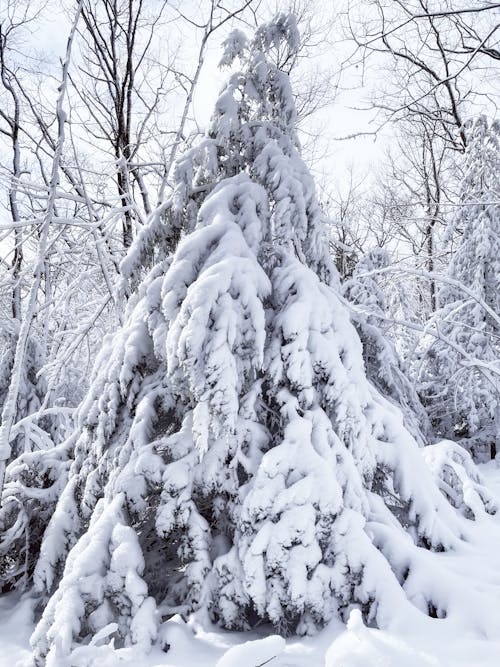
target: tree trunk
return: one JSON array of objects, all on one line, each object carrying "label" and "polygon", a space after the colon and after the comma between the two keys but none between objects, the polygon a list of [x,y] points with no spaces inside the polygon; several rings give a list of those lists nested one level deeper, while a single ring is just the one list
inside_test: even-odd
[{"label": "tree trunk", "polygon": [[[427,243],[427,269],[430,273],[434,273],[434,241],[433,236],[434,220],[431,220],[427,226],[425,231]],[[435,312],[436,308],[436,287],[434,278],[430,278],[429,283],[431,312]]]},{"label": "tree trunk", "polygon": [[495,410],[494,427],[494,432],[490,447],[490,456],[493,461],[496,458],[497,454],[500,450],[500,403],[498,403]]}]

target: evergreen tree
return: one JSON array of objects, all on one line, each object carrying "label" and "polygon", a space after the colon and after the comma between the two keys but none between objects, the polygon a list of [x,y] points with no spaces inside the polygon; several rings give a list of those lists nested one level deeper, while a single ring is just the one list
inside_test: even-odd
[{"label": "evergreen tree", "polygon": [[464,180],[462,185],[460,206],[453,222],[453,231],[460,236],[446,275],[438,296],[439,309],[431,323],[437,335],[428,350],[421,374],[421,391],[427,402],[429,411],[438,431],[445,437],[453,438],[461,437],[463,443],[478,457],[496,453],[496,440],[500,431],[500,147],[500,124],[496,121],[489,124],[484,117],[479,117],[470,127]]},{"label": "evergreen tree", "polygon": [[[225,44],[224,65],[241,64],[220,95],[208,135],[177,164],[174,194],[135,242],[122,268],[126,279],[138,282],[123,328],[106,341],[95,367],[90,390],[80,409],[77,433],[58,451],[59,478],[64,477],[64,458],[73,457],[65,485],[46,529],[34,573],[34,588],[47,605],[32,640],[38,662],[69,664],[91,635],[114,639],[117,645],[146,647],[157,635],[159,621],[170,613],[201,608],[226,628],[247,628],[259,620],[270,622],[282,632],[313,632],[358,601],[368,618],[383,625],[407,595],[424,612],[445,607],[416,563],[422,549],[442,550],[458,545],[464,521],[439,492],[397,408],[381,396],[365,377],[361,344],[345,308],[331,287],[338,281],[329,261],[313,180],[300,157],[295,129],[295,109],[288,79],[267,56],[275,48],[297,49],[298,33],[292,16],[281,15],[257,30],[253,39],[234,31]],[[147,277],[140,279],[144,260],[152,265]],[[96,639],[88,651],[104,650]],[[2,520],[13,523],[15,514],[4,514]]]}]

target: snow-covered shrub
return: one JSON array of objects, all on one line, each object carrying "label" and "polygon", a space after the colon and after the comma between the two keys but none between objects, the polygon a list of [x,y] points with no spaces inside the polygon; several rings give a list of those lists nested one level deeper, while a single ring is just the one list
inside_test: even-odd
[{"label": "snow-covered shrub", "polygon": [[458,444],[451,441],[442,441],[426,447],[421,451],[425,461],[435,478],[437,484],[450,503],[468,518],[475,518],[482,515],[486,512],[490,514],[496,513],[498,509],[496,502],[484,484],[479,471],[473,461],[469,452]]},{"label": "snow-covered shrub", "polygon": [[466,156],[466,167],[461,194],[461,204],[452,225],[454,233],[460,236],[438,297],[439,308],[429,326],[428,346],[421,371],[420,390],[428,406],[428,410],[437,430],[442,436],[454,439],[461,436],[463,444],[479,459],[494,457],[500,426],[500,185],[500,123],[496,121],[489,124],[484,117],[480,117],[468,128],[469,140]]},{"label": "snow-covered shrub", "polygon": [[[43,533],[65,483],[67,470],[69,466],[67,454],[62,453],[67,447],[53,449],[67,422],[67,416],[60,414],[57,409],[41,417],[37,414],[42,405],[47,387],[43,371],[43,352],[34,332],[27,341],[18,393],[14,425],[10,433],[10,452],[0,508],[0,590],[4,591],[16,587],[24,588],[29,584],[39,552]],[[19,328],[18,320],[4,321],[0,322],[0,412],[8,394]]]},{"label": "snow-covered shrub", "polygon": [[385,294],[379,283],[380,277],[374,272],[386,268],[390,263],[389,253],[383,248],[373,248],[355,266],[352,277],[343,284],[343,294],[354,306],[351,316],[363,345],[363,355],[367,377],[384,396],[400,407],[403,413],[405,425],[420,444],[427,444],[433,435],[428,416],[419,398],[412,380],[389,334],[388,313]]},{"label": "snow-covered shrub", "polygon": [[[140,283],[130,302],[124,326],[104,342],[89,391],[79,411],[73,459],[66,484],[46,529],[34,575],[34,587],[46,607],[32,642],[38,661],[56,656],[68,665],[95,632],[106,640],[111,629],[117,646],[138,643],[146,650],[163,615],[203,608],[216,621],[228,628],[246,628],[259,621],[269,621],[281,632],[313,632],[358,601],[369,619],[383,625],[405,599],[406,580],[411,581],[410,599],[418,594],[419,607],[440,608],[445,604],[414,591],[423,574],[408,578],[408,564],[423,550],[444,550],[459,544],[463,519],[439,492],[399,411],[366,379],[361,343],[342,300],[334,293],[338,278],[331,266],[313,181],[301,158],[294,126],[295,112],[288,77],[274,66],[266,52],[282,43],[294,50],[298,41],[294,18],[280,14],[275,21],[258,29],[253,39],[234,33],[226,43],[225,64],[241,63],[220,95],[208,135],[178,162],[172,197],[135,242],[122,266],[125,280]],[[144,636],[137,631],[143,608],[147,622]],[[146,278],[140,279],[143,259],[152,265]]]},{"label": "snow-covered shrub", "polygon": [[0,581],[3,592],[15,587],[25,589],[31,580],[36,562],[39,557],[42,537],[66,483],[70,462],[71,440],[64,444],[54,448],[25,453],[16,459],[7,467],[0,511]]}]

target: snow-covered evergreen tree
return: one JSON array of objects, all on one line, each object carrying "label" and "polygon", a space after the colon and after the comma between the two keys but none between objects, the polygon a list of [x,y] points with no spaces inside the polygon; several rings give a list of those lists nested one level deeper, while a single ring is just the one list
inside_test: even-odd
[{"label": "snow-covered evergreen tree", "polygon": [[432,436],[432,431],[426,411],[421,403],[412,380],[389,334],[390,325],[387,323],[390,319],[384,291],[379,283],[381,277],[375,272],[382,270],[390,264],[390,256],[384,248],[373,248],[355,266],[352,277],[343,284],[343,294],[356,307],[352,312],[352,317],[363,346],[363,355],[367,377],[384,396],[400,407],[403,412],[405,425],[420,444],[428,444]]},{"label": "snow-covered evergreen tree", "polygon": [[460,235],[443,284],[438,295],[439,309],[430,325],[430,329],[436,336],[431,342],[421,371],[421,391],[428,404],[428,409],[437,429],[443,436],[454,439],[459,436],[477,457],[494,456],[500,426],[500,124],[496,121],[490,123],[483,117],[479,117],[469,128],[469,141],[459,209],[453,223],[453,231]]},{"label": "snow-covered evergreen tree", "polygon": [[[172,611],[203,609],[226,628],[247,628],[259,620],[270,622],[282,632],[312,632],[359,602],[368,618],[384,625],[407,595],[424,612],[446,607],[417,563],[421,549],[443,550],[458,545],[464,521],[441,494],[398,410],[366,380],[361,343],[341,300],[335,294],[336,275],[330,265],[313,181],[300,156],[294,125],[295,113],[288,77],[266,56],[274,47],[298,48],[294,17],[281,14],[250,38],[234,31],[225,44],[224,65],[241,64],[220,95],[208,135],[177,164],[174,194],[135,242],[123,266],[124,278],[140,284],[130,303],[124,327],[102,345],[89,392],[80,409],[77,433],[56,452],[58,479],[65,479],[65,457],[74,459],[44,535],[33,578],[35,590],[47,605],[32,640],[38,662],[68,664],[93,635],[92,652],[111,637],[118,645],[147,647],[157,634],[157,624]],[[25,488],[24,497],[55,486],[36,479],[33,489]],[[145,280],[139,280],[144,259],[153,264]],[[9,468],[8,484],[21,472]]]}]

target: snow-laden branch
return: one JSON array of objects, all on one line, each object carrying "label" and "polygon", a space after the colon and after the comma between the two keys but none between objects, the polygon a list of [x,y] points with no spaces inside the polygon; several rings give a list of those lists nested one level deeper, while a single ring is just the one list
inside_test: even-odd
[{"label": "snow-laden branch", "polygon": [[417,277],[434,281],[439,281],[447,284],[461,290],[482,307],[497,325],[500,326],[500,316],[482,299],[471,289],[459,281],[455,280],[437,272],[427,271],[420,269],[413,269],[408,267],[393,265],[380,269],[373,270],[360,275],[359,277],[363,278],[378,274],[391,273],[405,273]]},{"label": "snow-laden branch", "polygon": [[[472,356],[461,346],[444,335],[436,325],[435,330],[428,326],[423,326],[416,323],[383,315],[382,313],[359,307],[337,294],[344,304],[350,311],[363,316],[369,316],[390,324],[407,328],[415,331],[422,335],[429,335],[436,339],[441,341],[453,349],[463,358],[461,363],[462,367],[475,367],[490,382],[496,391],[500,391],[500,367],[497,367],[492,363],[485,362]],[[490,375],[496,376],[497,380]]]},{"label": "snow-laden branch", "polygon": [[75,412],[75,408],[64,406],[56,406],[39,410],[32,414],[28,415],[19,421],[12,427],[10,436],[12,440],[23,430],[30,427],[33,422],[48,416],[60,415],[69,416],[71,417]]}]

